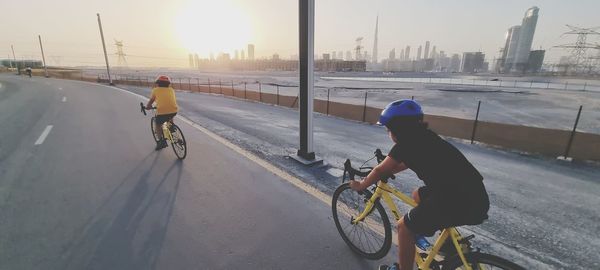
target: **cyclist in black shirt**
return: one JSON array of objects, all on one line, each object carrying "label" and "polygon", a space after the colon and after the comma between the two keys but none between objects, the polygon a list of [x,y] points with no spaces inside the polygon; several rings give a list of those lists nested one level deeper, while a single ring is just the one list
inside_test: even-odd
[{"label": "cyclist in black shirt", "polygon": [[351,181],[350,185],[353,190],[360,191],[365,189],[379,180],[407,169],[413,170],[426,185],[413,191],[412,195],[418,205],[407,213],[397,224],[399,247],[399,263],[391,266],[383,266],[379,268],[392,270],[401,269],[413,269],[415,249],[415,237],[424,235],[431,236],[438,230],[453,226],[481,224],[487,217],[489,206],[489,199],[482,181],[483,177],[456,147],[444,140],[428,128],[427,123],[423,121],[423,113],[420,105],[413,100],[401,100],[390,103],[382,112],[378,124],[386,127],[390,137],[395,144],[385,160],[373,169],[371,173],[362,181]]}]

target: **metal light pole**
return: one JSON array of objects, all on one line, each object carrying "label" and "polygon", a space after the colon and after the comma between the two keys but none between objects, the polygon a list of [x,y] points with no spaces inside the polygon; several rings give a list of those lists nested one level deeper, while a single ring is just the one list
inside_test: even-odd
[{"label": "metal light pole", "polygon": [[295,159],[306,165],[310,165],[323,161],[317,159],[313,150],[313,126],[314,70],[314,34],[315,0],[299,0],[299,87],[300,135],[300,148],[295,156],[291,156]]},{"label": "metal light pole", "polygon": [[16,57],[14,52],[14,48],[12,44],[11,46],[11,50],[12,50],[13,57],[17,70],[17,75],[20,75],[20,70],[19,63],[17,63]]},{"label": "metal light pole", "polygon": [[109,83],[110,85],[114,85],[110,74],[110,70],[105,43],[102,26],[101,23],[101,19],[99,13],[97,13],[97,16],[100,33],[102,42],[105,59],[108,77]]},{"label": "metal light pole", "polygon": [[44,68],[45,76],[46,78],[50,77],[48,75],[47,67],[46,65],[44,52],[41,38],[41,35],[38,35],[39,43],[40,43],[40,47],[42,55],[43,62]]}]

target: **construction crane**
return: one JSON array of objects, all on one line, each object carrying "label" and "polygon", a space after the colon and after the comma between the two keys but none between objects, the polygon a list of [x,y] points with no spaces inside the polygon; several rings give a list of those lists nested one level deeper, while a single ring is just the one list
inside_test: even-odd
[{"label": "construction crane", "polygon": [[356,60],[360,60],[362,59],[361,50],[364,47],[360,45],[363,39],[363,37],[359,37],[357,38],[356,39],[356,45],[355,50]]}]

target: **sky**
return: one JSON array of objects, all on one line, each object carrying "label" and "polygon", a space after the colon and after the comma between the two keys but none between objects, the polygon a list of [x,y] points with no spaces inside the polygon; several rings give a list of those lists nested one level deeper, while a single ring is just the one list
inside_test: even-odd
[{"label": "sky", "polygon": [[[37,36],[42,35],[48,65],[103,65],[103,56],[96,14],[100,12],[111,65],[117,65],[115,40],[123,41],[128,66],[187,66],[188,53],[193,52],[203,57],[224,52],[233,54],[235,49],[243,50],[248,43],[255,44],[257,57],[270,57],[277,52],[284,59],[298,54],[298,0],[292,0],[143,0],[88,0],[16,1],[0,0],[3,12],[0,18],[0,59],[12,57],[11,44],[18,59],[42,59]],[[409,44],[414,57],[418,46],[427,41],[449,54],[483,50],[488,60],[492,60],[504,44],[506,30],[511,26],[520,24],[525,12],[529,7],[538,6],[540,11],[532,49],[542,48],[547,50],[546,62],[554,62],[569,52],[552,46],[574,42],[576,37],[571,35],[560,36],[568,30],[566,24],[587,27],[600,26],[600,0],[444,0],[405,1],[401,0],[316,0],[315,37],[315,52],[319,54],[353,50],[356,37],[364,37],[362,44],[370,54],[373,49],[375,19],[379,15],[379,59],[386,58],[391,49],[396,48],[396,53]],[[600,43],[600,37],[590,37],[588,41]]]}]

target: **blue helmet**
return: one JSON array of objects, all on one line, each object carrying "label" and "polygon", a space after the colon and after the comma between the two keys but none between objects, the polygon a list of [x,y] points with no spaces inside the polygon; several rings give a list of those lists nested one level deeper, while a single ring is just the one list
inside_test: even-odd
[{"label": "blue helmet", "polygon": [[395,101],[387,105],[383,110],[379,118],[378,125],[386,126],[392,119],[396,117],[409,116],[423,116],[423,112],[420,105],[416,102],[412,100],[401,100]]}]

